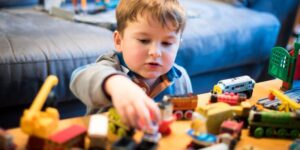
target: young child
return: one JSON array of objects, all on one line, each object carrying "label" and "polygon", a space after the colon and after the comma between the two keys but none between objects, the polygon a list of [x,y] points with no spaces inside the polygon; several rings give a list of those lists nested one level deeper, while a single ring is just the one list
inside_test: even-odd
[{"label": "young child", "polygon": [[116,9],[117,25],[117,29],[114,33],[114,42],[117,52],[112,52],[112,54],[106,54],[98,58],[97,62],[77,69],[73,72],[70,85],[71,91],[88,106],[88,113],[93,113],[101,108],[108,106],[113,105],[121,116],[124,122],[133,127],[141,129],[143,125],[149,126],[152,121],[160,122],[160,113],[155,101],[161,101],[164,94],[186,94],[192,92],[191,83],[186,71],[181,67],[174,63],[185,24],[185,15],[184,11],[177,0],[121,0]]}]

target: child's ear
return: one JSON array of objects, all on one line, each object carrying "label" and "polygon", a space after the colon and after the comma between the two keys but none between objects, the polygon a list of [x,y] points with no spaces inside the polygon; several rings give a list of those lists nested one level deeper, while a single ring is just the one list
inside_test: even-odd
[{"label": "child's ear", "polygon": [[122,38],[121,34],[117,31],[115,31],[114,34],[114,43],[115,47],[118,52],[122,52],[121,45]]}]

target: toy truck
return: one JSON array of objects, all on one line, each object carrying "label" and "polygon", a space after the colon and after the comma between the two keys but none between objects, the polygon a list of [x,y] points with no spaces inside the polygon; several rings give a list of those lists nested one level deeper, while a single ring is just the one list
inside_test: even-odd
[{"label": "toy truck", "polygon": [[20,125],[23,132],[31,136],[36,136],[45,139],[56,129],[58,124],[59,118],[59,114],[57,110],[58,109],[47,107],[45,113],[41,111],[42,107],[44,104],[48,95],[52,88],[54,86],[58,83],[58,79],[55,75],[50,75],[42,86],[36,97],[30,107],[30,108],[25,110],[22,117],[21,118],[21,125]]},{"label": "toy truck", "polygon": [[269,111],[263,111],[259,112],[251,110],[250,113],[248,122],[250,127],[249,133],[251,136],[258,137],[264,137],[262,136],[271,137],[275,137],[284,138],[289,137],[293,139],[299,137],[300,127],[300,113],[299,111],[293,112],[289,112]]},{"label": "toy truck", "polygon": [[192,94],[188,94],[186,95],[169,95],[167,96],[170,102],[173,103],[173,114],[176,115],[177,119],[179,120],[184,118],[185,119],[191,119],[195,108],[197,107],[198,99],[197,95]]},{"label": "toy truck", "polygon": [[242,76],[228,79],[222,80],[221,80],[215,85],[214,85],[212,93],[222,94],[223,93],[228,92],[239,93],[243,93],[247,95],[247,98],[249,98],[252,96],[254,85],[255,87],[255,81],[251,78],[250,77],[245,75],[246,76]]}]

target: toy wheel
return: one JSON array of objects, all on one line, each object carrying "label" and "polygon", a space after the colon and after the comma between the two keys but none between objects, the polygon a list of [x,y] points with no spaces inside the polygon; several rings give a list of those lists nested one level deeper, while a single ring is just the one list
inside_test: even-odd
[{"label": "toy wheel", "polygon": [[291,138],[295,139],[296,138],[299,136],[299,130],[295,129],[293,129],[290,134]]},{"label": "toy wheel", "polygon": [[191,110],[187,110],[184,114],[184,118],[190,120],[192,117],[193,111]]},{"label": "toy wheel", "polygon": [[273,128],[267,128],[266,131],[266,133],[265,133],[267,137],[272,137],[274,132]]},{"label": "toy wheel", "polygon": [[254,134],[255,137],[262,137],[264,135],[264,131],[262,127],[259,127],[255,129]]},{"label": "toy wheel", "polygon": [[252,97],[253,90],[250,90],[246,91],[246,94],[248,99]]},{"label": "toy wheel", "polygon": [[177,120],[181,120],[183,117],[183,112],[181,111],[175,111],[174,113],[177,119]]},{"label": "toy wheel", "polygon": [[279,137],[286,137],[288,134],[287,130],[283,128],[279,129],[277,133]]}]

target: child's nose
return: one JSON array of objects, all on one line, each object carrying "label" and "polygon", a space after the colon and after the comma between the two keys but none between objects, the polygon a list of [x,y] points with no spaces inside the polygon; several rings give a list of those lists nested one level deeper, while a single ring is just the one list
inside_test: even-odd
[{"label": "child's nose", "polygon": [[153,44],[150,49],[148,53],[150,56],[156,58],[161,57],[161,47],[159,45],[155,44]]}]

